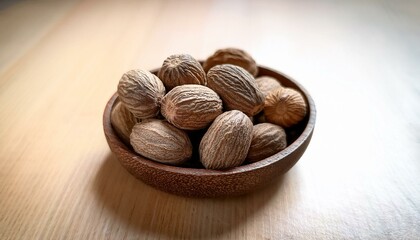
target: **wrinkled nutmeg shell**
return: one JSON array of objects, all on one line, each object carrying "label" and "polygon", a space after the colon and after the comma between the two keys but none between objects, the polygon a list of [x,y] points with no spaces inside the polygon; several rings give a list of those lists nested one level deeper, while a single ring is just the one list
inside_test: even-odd
[{"label": "wrinkled nutmeg shell", "polygon": [[305,101],[301,93],[291,88],[282,87],[274,90],[266,97],[265,102],[264,111],[265,121],[276,124],[285,127],[290,127],[298,123],[306,116],[307,110],[307,106]]},{"label": "wrinkled nutmeg shell", "polygon": [[262,110],[264,105],[264,94],[259,90],[254,78],[246,70],[241,67],[229,64],[222,64],[214,67],[208,71],[207,76],[208,81],[207,86],[214,90],[221,98],[227,110],[239,110],[241,111],[249,116],[254,116]]},{"label": "wrinkled nutmeg shell", "polygon": [[261,76],[263,77],[259,77],[255,80],[258,87],[264,95],[265,98],[271,91],[280,87],[281,87],[281,85],[279,81],[274,78],[267,76]]},{"label": "wrinkled nutmeg shell", "polygon": [[161,79],[165,86],[168,91],[177,86],[185,84],[195,84],[206,85],[206,75],[200,63],[195,59],[191,56],[187,54],[178,54],[169,56],[164,62],[158,73],[158,77]]},{"label": "wrinkled nutmeg shell", "polygon": [[246,160],[250,162],[254,162],[259,161],[273,155],[278,152],[286,148],[287,144],[286,134],[285,130],[281,127],[277,125],[269,123],[261,123],[253,126],[252,139]]},{"label": "wrinkled nutmeg shell", "polygon": [[233,110],[225,112],[217,117],[204,135],[200,143],[199,149],[200,161],[206,169],[225,169],[240,166],[244,161],[247,155],[251,142],[253,125],[248,116],[237,110]]},{"label": "wrinkled nutmeg shell", "polygon": [[179,128],[187,130],[196,130],[204,128],[210,125],[215,118],[222,113],[223,108],[222,101],[215,91],[209,88],[204,86],[192,84],[187,84],[185,85],[177,86],[167,93],[163,98],[161,102],[161,113],[170,123]]},{"label": "wrinkled nutmeg shell", "polygon": [[213,67],[217,65],[224,64],[231,64],[242,67],[255,77],[258,73],[258,67],[254,59],[246,52],[240,49],[232,48],[228,48],[224,49],[221,49],[217,51],[204,62],[203,67],[206,73]]},{"label": "wrinkled nutmeg shell", "polygon": [[130,111],[119,101],[113,108],[111,112],[111,123],[118,136],[126,143],[130,143],[130,135],[133,127],[138,121]]},{"label": "wrinkled nutmeg shell", "polygon": [[131,70],[125,73],[120,80],[118,86],[118,94],[121,101],[126,106],[129,111],[133,113],[136,118],[144,119],[154,117],[158,115],[159,111],[160,104],[159,103],[161,99],[165,94],[165,88],[161,80],[153,74],[148,71],[137,69],[139,70]]},{"label": "wrinkled nutmeg shell", "polygon": [[188,136],[187,133],[173,126],[169,123],[163,120],[153,119],[148,119],[135,125],[130,136],[130,142],[135,151],[139,154],[152,160],[166,164],[179,165],[191,158],[192,154],[192,145]]}]

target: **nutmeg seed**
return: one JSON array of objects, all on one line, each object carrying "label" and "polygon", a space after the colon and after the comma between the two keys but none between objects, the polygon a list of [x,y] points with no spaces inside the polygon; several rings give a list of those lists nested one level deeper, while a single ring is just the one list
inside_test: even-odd
[{"label": "nutmeg seed", "polygon": [[164,62],[158,73],[158,77],[162,80],[167,90],[168,91],[177,86],[185,84],[195,84],[206,85],[206,75],[200,63],[190,55],[186,54],[176,54],[168,57]]},{"label": "nutmeg seed", "polygon": [[200,160],[206,169],[225,169],[235,167],[241,165],[244,161],[247,155],[251,142],[253,125],[248,116],[237,110],[234,110],[225,112],[217,117],[204,135],[200,143],[199,150]]},{"label": "nutmeg seed", "polygon": [[178,129],[166,121],[155,119],[148,119],[136,124],[133,128],[130,137],[130,142],[136,152],[141,155],[155,161],[167,164],[178,165],[183,163],[192,157],[192,145],[187,133],[182,130]]},{"label": "nutmeg seed", "polygon": [[167,93],[163,98],[161,102],[161,113],[169,122],[179,128],[187,130],[196,130],[204,128],[210,125],[215,118],[222,113],[222,101],[215,91],[209,88],[204,86],[192,84],[187,84],[185,85],[177,86]]},{"label": "nutmeg seed", "polygon": [[271,156],[284,149],[287,145],[286,133],[284,129],[280,126],[274,124],[268,123],[261,123],[253,126],[253,127],[251,144],[246,159],[250,162],[256,162]]},{"label": "nutmeg seed", "polygon": [[131,142],[129,138],[133,127],[138,121],[134,116],[124,105],[121,101],[118,101],[111,111],[111,123],[118,136],[126,143],[127,143]]},{"label": "nutmeg seed", "polygon": [[258,73],[258,68],[256,63],[254,59],[246,52],[240,49],[234,48],[227,48],[218,50],[204,62],[203,67],[206,73],[213,67],[217,65],[224,64],[231,64],[242,67],[255,77]]},{"label": "nutmeg seed", "polygon": [[279,81],[272,77],[266,76],[261,76],[263,77],[259,77],[255,80],[258,87],[264,95],[265,98],[272,90],[273,90],[278,88],[282,86]]},{"label": "nutmeg seed", "polygon": [[272,91],[266,98],[264,108],[264,115],[266,121],[272,123],[285,127],[289,127],[294,125],[301,121],[306,115],[307,111],[307,106],[305,101],[301,93],[291,88],[282,87]]},{"label": "nutmeg seed", "polygon": [[214,90],[221,98],[227,110],[239,110],[248,115],[249,116],[254,116],[263,109],[264,101],[264,95],[258,88],[252,75],[247,72],[246,70],[241,67],[229,64],[222,64],[214,67],[208,71],[207,76],[208,83],[207,86]]},{"label": "nutmeg seed", "polygon": [[129,111],[133,113],[135,117],[142,119],[154,117],[159,113],[160,102],[161,98],[165,95],[165,88],[163,84],[160,79],[153,74],[148,71],[139,69],[135,70],[131,70],[125,73],[120,80],[118,86],[118,94],[121,101],[126,106]]}]

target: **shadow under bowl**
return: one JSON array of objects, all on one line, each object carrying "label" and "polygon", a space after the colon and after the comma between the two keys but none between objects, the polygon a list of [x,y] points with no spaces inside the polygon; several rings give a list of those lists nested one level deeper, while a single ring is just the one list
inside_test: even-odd
[{"label": "shadow under bowl", "polygon": [[[105,108],[103,116],[103,126],[105,135],[110,148],[122,165],[134,176],[144,182],[158,189],[171,193],[184,196],[195,197],[220,197],[233,196],[245,194],[270,184],[276,177],[283,174],[296,164],[305,151],[311,139],[314,128],[316,116],[316,111],[314,101],[306,90],[297,82],[277,71],[265,67],[259,66],[259,71],[258,76],[269,76],[275,78],[285,87],[289,87],[297,90],[302,94],[307,104],[307,116],[297,125],[292,128],[285,130],[288,134],[288,147],[281,151],[271,156],[260,161],[225,170],[211,170],[200,168],[183,167],[166,165],[150,160],[135,153],[131,146],[126,145],[118,136],[112,127],[110,118],[112,109],[118,100],[118,95],[115,93],[108,102]],[[156,74],[157,70],[151,72]]]}]

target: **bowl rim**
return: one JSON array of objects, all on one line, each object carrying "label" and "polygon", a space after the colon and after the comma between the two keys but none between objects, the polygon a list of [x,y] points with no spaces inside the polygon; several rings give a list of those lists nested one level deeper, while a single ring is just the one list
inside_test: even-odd
[{"label": "bowl rim", "polygon": [[[314,101],[308,91],[299,83],[292,78],[276,70],[263,66],[258,66],[259,70],[271,74],[280,75],[288,80],[298,87],[298,90],[303,93],[304,97],[307,101],[309,110],[308,112],[309,116],[307,124],[299,137],[283,150],[271,156],[256,162],[247,164],[224,170],[216,170],[196,168],[189,168],[162,164],[146,158],[134,152],[119,138],[112,126],[110,119],[111,111],[117,100],[118,94],[115,92],[109,100],[104,110],[103,117],[103,121],[104,133],[108,139],[112,138],[118,140],[117,144],[120,150],[122,150],[134,160],[138,160],[140,164],[145,165],[150,168],[157,169],[175,174],[189,175],[194,176],[210,176],[231,175],[240,174],[264,168],[282,160],[299,148],[299,146],[305,143],[306,139],[310,138],[314,129],[316,117],[316,110]],[[159,69],[155,69],[150,72],[155,72]],[[113,152],[113,147],[110,148]]]}]

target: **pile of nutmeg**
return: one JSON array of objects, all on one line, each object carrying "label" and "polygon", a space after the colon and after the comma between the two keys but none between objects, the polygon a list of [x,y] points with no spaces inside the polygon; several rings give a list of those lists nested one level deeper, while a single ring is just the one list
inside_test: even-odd
[{"label": "pile of nutmeg", "polygon": [[249,54],[240,49],[229,48],[218,50],[201,65],[198,61],[188,54],[170,55],[164,62],[156,76],[149,71],[138,69],[126,72],[118,83],[118,99],[112,110],[111,121],[114,129],[122,140],[133,147],[135,152],[149,159],[165,164],[185,166],[192,157],[193,151],[197,153],[201,165],[208,169],[226,169],[261,160],[287,148],[287,135],[285,130],[302,121],[307,113],[307,106],[302,94],[294,89],[282,86],[278,80],[268,76],[257,76],[258,72],[257,64]]}]

